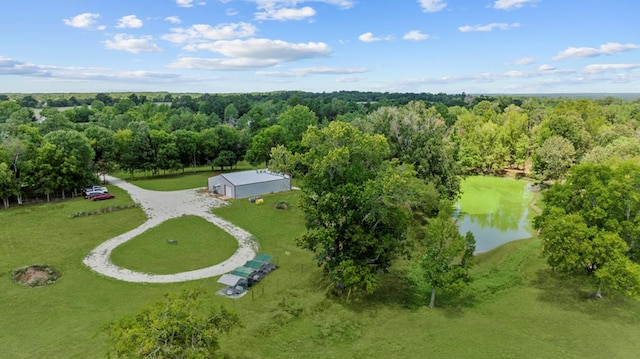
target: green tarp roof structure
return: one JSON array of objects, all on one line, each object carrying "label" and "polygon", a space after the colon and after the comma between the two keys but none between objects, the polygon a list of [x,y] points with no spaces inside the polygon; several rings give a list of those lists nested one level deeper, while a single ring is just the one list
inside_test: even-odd
[{"label": "green tarp roof structure", "polygon": [[255,269],[251,268],[243,267],[239,267],[232,271],[231,274],[245,278],[248,278],[251,274],[255,272]]},{"label": "green tarp roof structure", "polygon": [[266,254],[262,253],[257,255],[254,260],[256,261],[265,262],[265,263],[270,262],[270,261],[273,257],[273,256]]},{"label": "green tarp roof structure", "polygon": [[258,270],[262,268],[262,267],[265,263],[261,261],[253,260],[249,260],[251,261],[247,261],[244,265],[244,267],[249,268],[253,268],[251,269]]}]

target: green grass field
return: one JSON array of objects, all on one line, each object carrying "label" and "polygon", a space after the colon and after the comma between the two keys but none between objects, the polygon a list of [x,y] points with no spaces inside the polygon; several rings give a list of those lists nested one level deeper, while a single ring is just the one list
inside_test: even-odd
[{"label": "green grass field", "polygon": [[[111,259],[116,265],[139,272],[155,274],[169,274],[189,271],[211,266],[226,260],[237,250],[238,246],[236,239],[220,228],[200,217],[194,216],[184,216],[168,220],[156,227],[152,228],[133,239],[119,246],[112,252]],[[169,240],[177,242],[168,243]]]},{"label": "green grass field", "polygon": [[[220,357],[237,358],[604,358],[636,358],[640,350],[640,303],[609,295],[602,300],[585,299],[589,284],[577,280],[561,281],[552,276],[540,254],[540,243],[536,238],[512,242],[478,256],[478,265],[473,269],[474,283],[461,298],[438,297],[436,310],[426,307],[427,301],[404,282],[404,264],[400,263],[382,277],[383,287],[365,300],[349,302],[326,295],[321,273],[311,258],[311,254],[296,247],[294,240],[304,229],[304,222],[296,203],[297,192],[267,195],[263,205],[252,204],[245,200],[232,201],[231,205],[216,209],[214,213],[250,231],[259,242],[261,251],[271,254],[279,267],[240,299],[233,300],[214,294],[221,287],[214,278],[175,284],[139,284],[122,282],[94,273],[82,264],[82,258],[101,242],[138,226],[146,219],[141,209],[135,208],[84,217],[69,218],[74,213],[130,203],[128,196],[117,188],[110,188],[117,199],[98,202],[76,199],[57,203],[0,210],[0,358],[103,358],[105,334],[100,331],[105,324],[137,312],[147,303],[158,300],[166,293],[202,286],[207,291],[212,305],[224,305],[239,312],[243,326],[222,339]],[[51,264],[61,271],[62,275],[57,284],[39,288],[22,287],[11,280],[10,270],[30,264]],[[273,204],[283,199],[293,205],[287,210],[274,209]],[[165,230],[175,230],[179,222],[167,222]]]}]

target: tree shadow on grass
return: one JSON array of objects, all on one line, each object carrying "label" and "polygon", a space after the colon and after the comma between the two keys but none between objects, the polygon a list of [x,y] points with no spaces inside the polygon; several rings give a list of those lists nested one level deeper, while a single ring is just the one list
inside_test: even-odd
[{"label": "tree shadow on grass", "polygon": [[536,299],[541,302],[570,311],[579,312],[601,320],[614,320],[634,325],[640,325],[640,302],[625,297],[620,294],[603,290],[603,299],[595,299],[592,294],[596,286],[593,280],[585,276],[573,277],[558,276],[549,268],[538,270],[536,277],[531,281],[531,285],[541,291]]},{"label": "tree shadow on grass", "polygon": [[[352,296],[348,298],[344,295],[333,292],[328,292],[327,295],[330,299],[346,307],[355,312],[360,312],[380,309],[386,307],[401,309],[410,311],[428,307],[431,294],[419,289],[408,280],[404,271],[396,269],[379,275],[380,285],[378,289],[373,293],[368,295]],[[470,289],[458,295],[442,292],[437,294],[435,309],[444,311],[447,316],[455,317],[459,317],[463,315],[465,310],[475,305],[475,295]]]}]

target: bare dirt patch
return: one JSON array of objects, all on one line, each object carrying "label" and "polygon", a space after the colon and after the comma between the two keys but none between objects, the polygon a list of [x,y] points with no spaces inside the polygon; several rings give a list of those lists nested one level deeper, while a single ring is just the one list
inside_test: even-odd
[{"label": "bare dirt patch", "polygon": [[13,270],[13,278],[15,282],[30,287],[42,286],[52,284],[56,282],[60,275],[56,269],[48,265],[32,265],[29,266]]}]

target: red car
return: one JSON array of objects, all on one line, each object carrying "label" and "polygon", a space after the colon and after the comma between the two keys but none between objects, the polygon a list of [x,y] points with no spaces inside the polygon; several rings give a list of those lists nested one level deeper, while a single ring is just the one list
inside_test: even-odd
[{"label": "red car", "polygon": [[110,193],[104,193],[106,194],[101,194],[93,196],[90,198],[94,201],[112,199],[116,196]]}]

